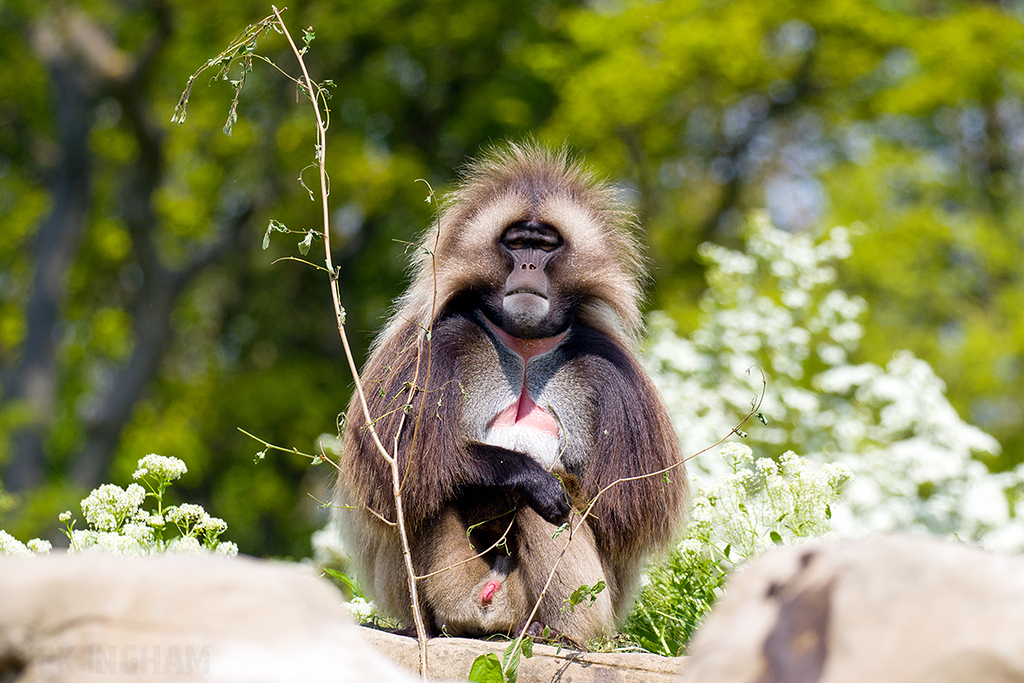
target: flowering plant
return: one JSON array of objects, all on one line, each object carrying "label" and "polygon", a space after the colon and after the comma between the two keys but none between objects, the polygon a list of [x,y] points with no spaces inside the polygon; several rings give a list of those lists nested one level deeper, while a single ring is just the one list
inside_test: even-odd
[{"label": "flowering plant", "polygon": [[[928,364],[908,351],[898,351],[884,367],[872,363],[852,364],[864,331],[857,319],[867,310],[865,302],[836,288],[836,264],[852,252],[850,230],[836,227],[817,244],[807,235],[781,232],[763,214],[750,221],[745,252],[705,244],[700,252],[709,265],[700,326],[688,339],[679,337],[665,314],[652,316],[646,362],[674,420],[685,452],[694,453],[727,434],[750,408],[750,400],[761,387],[745,370],[756,364],[769,378],[761,410],[771,419],[768,425],[753,424],[746,440],[756,458],[773,457],[790,449],[817,463],[842,462],[856,476],[832,508],[834,529],[844,537],[895,531],[937,534],[977,543],[993,549],[1024,551],[1024,511],[1017,493],[1024,484],[1024,469],[991,474],[982,460],[999,453],[999,444],[989,435],[962,420],[945,396],[945,386]],[[724,461],[700,457],[690,461],[690,470],[713,482],[730,473]]]},{"label": "flowering plant", "polygon": [[845,536],[895,531],[932,533],[972,541],[991,548],[1024,551],[1024,469],[991,474],[982,460],[999,452],[994,438],[961,419],[945,396],[945,387],[928,364],[901,350],[885,365],[851,363],[864,331],[858,321],[867,303],[836,288],[836,263],[852,254],[851,231],[837,227],[817,243],[808,235],[783,232],[761,214],[750,221],[744,252],[706,244],[699,251],[709,265],[699,328],[687,339],[680,337],[666,314],[651,315],[645,362],[671,413],[685,453],[697,453],[730,432],[751,409],[751,399],[761,392],[760,378],[747,371],[754,365],[764,370],[768,382],[759,410],[769,417],[749,427],[743,443],[723,446],[720,458],[700,456],[687,463],[694,489],[689,532],[666,561],[652,568],[626,629],[647,649],[667,655],[678,653],[722,589],[727,573],[739,563],[771,546],[834,533]]},{"label": "flowering plant", "polygon": [[693,478],[694,495],[691,504],[691,519],[685,537],[664,562],[652,567],[625,630],[647,650],[668,656],[678,655],[722,590],[727,575],[739,563],[773,546],[830,534],[831,507],[839,497],[840,488],[852,477],[850,470],[841,464],[817,465],[791,452],[784,453],[777,462],[769,457],[754,461],[752,448],[741,443],[728,443],[719,450],[720,461],[729,471],[712,484],[705,484],[699,475]]},{"label": "flowering plant", "polygon": [[[168,486],[188,471],[181,459],[150,454],[139,460],[133,478],[141,483],[132,483],[125,488],[112,484],[105,484],[93,490],[80,504],[88,529],[75,529],[76,521],[69,510],[58,516],[70,541],[69,553],[102,551],[125,556],[145,556],[163,552],[208,553],[229,556],[238,554],[235,543],[219,541],[219,537],[227,529],[224,520],[210,516],[201,506],[190,504],[164,507],[164,495]],[[34,539],[24,545],[4,531],[0,531],[0,554],[19,555],[23,556],[51,550],[50,542]],[[155,501],[155,510],[147,510],[143,505],[148,498]],[[178,533],[172,537],[166,535],[172,526]]]}]

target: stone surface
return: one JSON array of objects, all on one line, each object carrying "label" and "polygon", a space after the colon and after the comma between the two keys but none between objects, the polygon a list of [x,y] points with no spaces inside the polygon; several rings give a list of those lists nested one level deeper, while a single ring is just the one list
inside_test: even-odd
[{"label": "stone surface", "polygon": [[360,630],[349,622],[340,593],[329,583],[294,565],[243,558],[231,559],[173,556],[150,559],[127,559],[101,555],[68,556],[57,554],[24,559],[0,557],[0,681],[79,683],[101,681],[269,681],[402,682],[418,680],[384,659],[360,638]]},{"label": "stone surface", "polygon": [[785,548],[767,553],[736,574],[691,646],[686,683],[774,683],[919,682],[923,683],[1024,681],[1024,559],[991,554],[962,544],[906,538],[889,538]]},{"label": "stone surface", "polygon": [[[0,681],[83,683],[115,681],[191,681],[234,682],[306,681],[352,683],[406,683],[417,680],[418,652],[415,639],[356,627],[349,622],[340,593],[328,582],[297,565],[245,558],[229,559],[172,555],[149,559],[127,559],[98,554],[71,556],[56,554],[29,558],[0,557]],[[586,654],[537,645],[534,657],[521,663],[519,682],[581,683],[625,681],[676,682],[683,660],[640,654]],[[502,653],[507,644],[440,637],[429,642],[431,679],[466,680],[474,658],[486,652]]]},{"label": "stone surface", "polygon": [[[685,665],[685,658],[667,658],[647,653],[585,653],[567,650],[545,645],[534,645],[533,657],[521,660],[518,676],[518,683],[615,683],[619,682],[656,683],[677,683]],[[435,638],[428,643],[428,663],[432,676],[454,679],[465,679],[475,658],[480,655],[492,652],[501,657],[508,643],[458,638]],[[364,637],[382,653],[407,670],[415,671],[418,665],[418,652],[416,639],[364,628]]]}]

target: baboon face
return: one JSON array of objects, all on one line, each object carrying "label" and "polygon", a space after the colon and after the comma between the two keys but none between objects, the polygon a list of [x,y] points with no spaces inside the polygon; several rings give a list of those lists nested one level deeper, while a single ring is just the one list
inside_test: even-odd
[{"label": "baboon face", "polygon": [[483,296],[483,307],[486,315],[492,322],[513,337],[524,339],[552,337],[564,331],[572,320],[576,306],[557,278],[559,264],[565,256],[566,246],[561,234],[554,226],[535,220],[515,222],[506,228],[500,236],[497,246],[507,266],[507,273],[502,284]]}]

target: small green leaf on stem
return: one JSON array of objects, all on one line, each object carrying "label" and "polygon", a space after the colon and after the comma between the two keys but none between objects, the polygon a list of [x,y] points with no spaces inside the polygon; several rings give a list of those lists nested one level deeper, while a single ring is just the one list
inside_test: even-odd
[{"label": "small green leaf on stem", "polygon": [[346,574],[337,570],[327,567],[323,567],[323,571],[328,575],[336,579],[349,589],[353,597],[363,598],[365,597],[358,583]]},{"label": "small green leaf on stem", "polygon": [[473,663],[468,678],[469,683],[505,683],[504,678],[502,674],[500,661],[495,653],[488,653],[478,656]]},{"label": "small green leaf on stem", "polygon": [[504,681],[507,683],[516,683],[518,675],[518,669],[521,657],[528,658],[532,657],[533,651],[533,643],[531,638],[527,637],[523,637],[519,642],[513,641],[506,649],[503,655],[502,662],[504,673]]},{"label": "small green leaf on stem", "polygon": [[263,240],[262,247],[264,250],[269,249],[271,233],[275,231],[285,233],[290,232],[284,224],[272,218],[269,222],[268,227]]},{"label": "small green leaf on stem", "polygon": [[582,604],[586,601],[588,606],[593,605],[599,595],[606,587],[604,580],[600,580],[592,586],[588,585],[582,585],[573,592],[567,600],[570,611],[574,612],[575,606]]},{"label": "small green leaf on stem", "polygon": [[315,34],[313,30],[312,25],[303,30],[303,34],[302,39],[304,43],[304,47],[299,51],[299,54],[302,55],[306,54],[309,49],[310,45],[315,38]]}]

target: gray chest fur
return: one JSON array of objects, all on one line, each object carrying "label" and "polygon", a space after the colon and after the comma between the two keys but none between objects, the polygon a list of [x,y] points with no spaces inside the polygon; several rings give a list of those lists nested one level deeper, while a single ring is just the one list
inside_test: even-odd
[{"label": "gray chest fur", "polygon": [[461,427],[468,440],[489,444],[525,453],[549,471],[579,473],[593,442],[594,416],[596,411],[594,390],[582,379],[579,364],[568,358],[563,346],[529,360],[525,368],[525,389],[535,404],[552,416],[557,424],[557,436],[524,424],[506,425],[494,424],[496,417],[518,402],[524,387],[524,360],[486,333],[482,333],[487,342],[475,345],[474,357],[464,359],[462,376],[463,387],[469,395],[462,403]]}]

